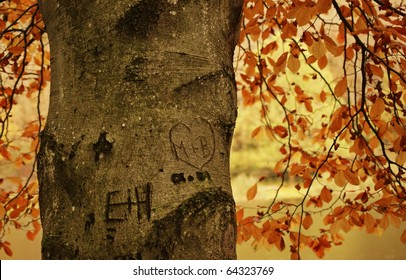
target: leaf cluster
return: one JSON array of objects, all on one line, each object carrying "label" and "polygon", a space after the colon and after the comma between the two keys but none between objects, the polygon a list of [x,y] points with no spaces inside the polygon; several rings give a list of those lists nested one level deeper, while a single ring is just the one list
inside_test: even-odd
[{"label": "leaf cluster", "polygon": [[[42,18],[35,0],[0,1],[0,249],[4,249],[5,253],[10,256],[12,255],[11,244],[5,240],[10,227],[27,231],[26,235],[29,240],[33,240],[40,230],[38,200],[38,184],[35,172],[35,156],[39,145],[38,136],[44,120],[41,110],[45,105],[40,102],[50,78],[49,53]],[[33,112],[29,108],[35,108]]]},{"label": "leaf cluster", "polygon": [[[368,0],[327,1],[298,0],[286,1],[257,0],[245,1],[239,47],[236,56],[238,86],[243,106],[258,106],[262,125],[252,131],[253,139],[262,135],[279,144],[279,155],[273,171],[280,179],[280,184],[270,204],[252,217],[244,217],[242,208],[237,215],[239,223],[238,243],[254,239],[253,244],[274,245],[280,250],[285,249],[285,242],[289,241],[292,259],[299,259],[301,247],[310,247],[318,257],[323,257],[326,249],[342,243],[344,233],[355,227],[363,228],[369,233],[381,234],[391,224],[397,227],[406,220],[406,189],[405,185],[406,141],[406,19],[405,8],[402,3]],[[295,178],[294,190],[303,198],[295,202],[280,201],[278,194],[282,188],[294,188],[287,183],[287,178]],[[312,231],[313,215],[322,213],[325,228]],[[247,200],[255,199],[257,184],[247,191]],[[406,243],[406,230],[399,239]]]}]

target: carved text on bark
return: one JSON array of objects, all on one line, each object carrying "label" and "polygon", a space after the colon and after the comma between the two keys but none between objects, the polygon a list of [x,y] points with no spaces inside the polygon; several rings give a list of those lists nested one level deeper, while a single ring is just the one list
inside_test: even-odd
[{"label": "carved text on bark", "polygon": [[138,222],[142,222],[142,220],[146,219],[149,221],[151,217],[152,183],[147,183],[147,184],[135,187],[134,189],[127,189],[127,195],[123,194],[123,191],[119,190],[113,191],[107,193],[106,214],[106,222],[116,222],[125,221],[129,220],[132,216],[136,214]]},{"label": "carved text on bark", "polygon": [[197,118],[187,124],[180,122],[173,126],[170,131],[170,139],[172,150],[177,159],[189,164],[201,170],[201,168],[212,159],[215,149],[215,142],[213,130],[209,122],[202,118]]}]

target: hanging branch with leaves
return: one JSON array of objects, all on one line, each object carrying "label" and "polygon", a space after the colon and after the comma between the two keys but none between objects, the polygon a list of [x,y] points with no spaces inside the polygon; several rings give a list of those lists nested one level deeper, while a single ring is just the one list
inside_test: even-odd
[{"label": "hanging branch with leaves", "polygon": [[[0,6],[0,169],[0,249],[4,250],[7,255],[12,256],[11,243],[6,240],[8,231],[12,228],[24,230],[28,239],[32,241],[41,229],[39,218],[38,197],[38,184],[35,171],[35,158],[39,145],[38,136],[44,121],[42,98],[46,87],[50,80],[49,51],[46,41],[43,22],[36,1],[32,0],[15,0],[11,1],[1,1]],[[30,108],[35,108],[34,112],[30,112]]]},{"label": "hanging branch with leaves", "polygon": [[[253,246],[275,247],[281,251],[290,243],[291,259],[299,259],[302,247],[310,247],[318,257],[323,257],[327,248],[342,244],[343,234],[355,227],[363,228],[369,233],[380,234],[391,225],[397,227],[406,220],[406,188],[405,184],[406,142],[406,55],[406,24],[405,7],[400,0],[397,4],[386,1],[357,0],[347,1],[281,1],[257,0],[245,2],[237,66],[238,86],[242,96],[244,106],[259,106],[263,124],[252,131],[253,138],[263,132],[272,142],[278,142],[280,155],[273,171],[281,180],[275,196],[270,199],[270,205],[259,208],[256,216],[245,216],[242,206],[238,212],[238,244],[251,240]],[[298,202],[283,201],[277,196],[282,188],[292,188],[301,198]],[[324,228],[314,229],[313,218],[317,213],[323,216]],[[255,184],[247,192],[248,201],[254,199],[259,184]],[[294,188],[286,183],[286,177],[294,177],[296,182]],[[406,230],[399,239],[406,244]]]}]

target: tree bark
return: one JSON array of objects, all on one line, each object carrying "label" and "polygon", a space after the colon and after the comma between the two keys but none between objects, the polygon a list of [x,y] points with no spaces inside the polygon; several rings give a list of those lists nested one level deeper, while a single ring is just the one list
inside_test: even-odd
[{"label": "tree bark", "polygon": [[236,93],[232,60],[238,29],[242,0],[118,0],[114,1],[42,0],[40,2],[50,40],[52,74],[50,107],[46,126],[41,135],[41,147],[38,157],[38,173],[40,184],[40,207],[43,230],[42,255],[44,259],[235,259],[235,207],[230,187],[229,160],[230,145],[236,117]]}]

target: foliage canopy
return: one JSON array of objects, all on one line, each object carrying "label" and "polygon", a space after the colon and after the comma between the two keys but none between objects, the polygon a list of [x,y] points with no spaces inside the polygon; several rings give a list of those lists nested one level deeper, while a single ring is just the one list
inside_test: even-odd
[{"label": "foliage canopy", "polygon": [[[252,131],[253,139],[262,135],[278,145],[279,151],[273,171],[279,178],[279,186],[270,204],[259,208],[255,216],[246,216],[242,207],[237,210],[238,232],[237,243],[252,241],[253,246],[275,247],[281,251],[289,248],[292,259],[300,259],[300,250],[307,246],[320,258],[324,256],[326,248],[343,243],[343,234],[355,227],[363,228],[369,233],[380,234],[391,225],[397,227],[406,220],[406,192],[405,181],[406,143],[406,8],[402,1],[374,0],[319,1],[305,0],[245,0],[239,42],[235,55],[237,84],[243,106],[258,106],[262,125]],[[33,240],[40,230],[38,199],[38,185],[35,174],[35,155],[38,150],[38,135],[45,122],[47,89],[50,79],[50,66],[49,51],[44,25],[35,0],[0,0],[0,164],[2,171],[0,181],[0,247],[9,255],[13,255],[6,234],[9,227],[26,230],[28,239]],[[300,202],[282,201],[277,194],[284,188],[288,188],[288,177],[295,179],[294,191],[301,196]],[[13,114],[16,106],[37,108],[22,119]],[[258,184],[268,178],[260,177],[257,183],[247,190],[247,200],[256,198]],[[314,230],[313,216],[322,213],[324,228]],[[406,243],[406,229],[400,237],[401,242]]]}]

